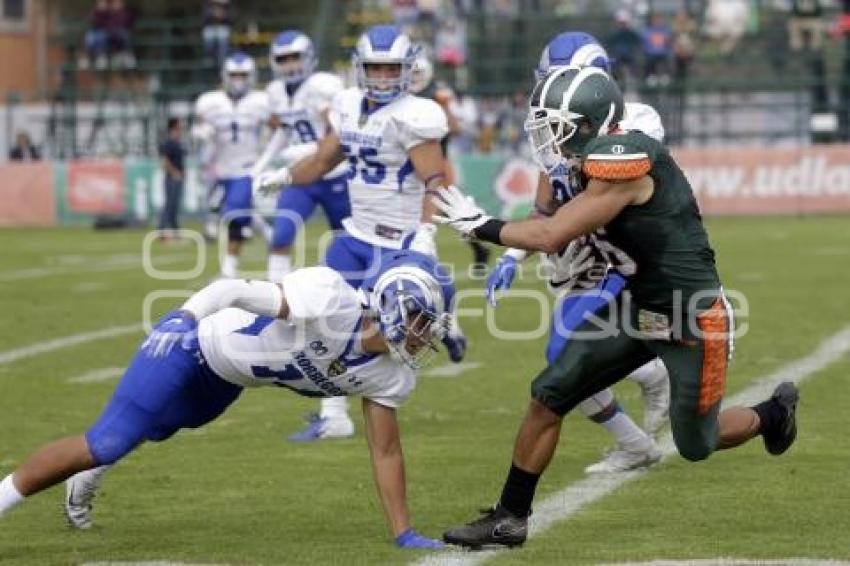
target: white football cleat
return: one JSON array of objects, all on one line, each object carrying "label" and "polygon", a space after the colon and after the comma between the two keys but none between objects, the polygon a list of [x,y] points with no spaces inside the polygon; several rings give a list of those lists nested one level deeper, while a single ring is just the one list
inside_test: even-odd
[{"label": "white football cleat", "polygon": [[352,420],[346,415],[330,417],[321,417],[316,413],[308,415],[306,420],[307,424],[303,429],[293,434],[288,437],[289,441],[298,443],[311,442],[327,439],[334,439],[351,438],[354,434],[354,425]]},{"label": "white football cleat", "polygon": [[657,436],[660,431],[666,424],[669,419],[670,391],[670,386],[666,371],[660,372],[658,379],[646,384],[641,383],[642,395],[642,399],[644,406],[644,411],[643,428],[646,433],[653,437]]},{"label": "white football cleat", "polygon": [[86,531],[92,527],[92,519],[91,514],[93,506],[92,502],[101,483],[103,474],[110,466],[102,466],[78,473],[66,480],[66,494],[63,508],[65,516],[70,527]]},{"label": "white football cleat", "polygon": [[654,441],[650,441],[645,449],[637,450],[629,449],[619,446],[608,453],[604,459],[585,468],[585,473],[590,474],[600,474],[619,473],[642,468],[648,467],[658,462],[662,458],[662,453]]}]

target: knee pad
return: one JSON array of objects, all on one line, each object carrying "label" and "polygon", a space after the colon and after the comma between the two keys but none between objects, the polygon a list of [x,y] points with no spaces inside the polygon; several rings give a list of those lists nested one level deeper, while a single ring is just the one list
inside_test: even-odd
[{"label": "knee pad", "polygon": [[578,404],[578,408],[584,416],[596,422],[604,422],[610,419],[619,410],[619,406],[616,402],[613,393],[610,389],[607,388],[597,393]]}]

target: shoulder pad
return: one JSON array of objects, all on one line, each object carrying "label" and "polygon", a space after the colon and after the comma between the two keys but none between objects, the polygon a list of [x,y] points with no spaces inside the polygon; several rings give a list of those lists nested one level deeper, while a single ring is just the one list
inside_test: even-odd
[{"label": "shoulder pad", "polygon": [[399,106],[393,117],[394,120],[412,141],[440,140],[448,134],[448,121],[444,110],[435,101],[415,96],[409,95],[398,102]]},{"label": "shoulder pad", "polygon": [[652,106],[641,103],[625,103],[625,117],[620,123],[620,127],[624,130],[636,130],[640,131],[659,142],[663,142],[665,134],[665,130],[659,114]]},{"label": "shoulder pad", "polygon": [[621,135],[610,135],[601,137],[591,141],[586,148],[587,153],[583,165],[583,171],[590,178],[614,181],[626,181],[639,178],[650,172],[655,155],[654,147],[642,140],[646,140],[656,143],[645,135],[639,133],[635,134],[628,133]]}]

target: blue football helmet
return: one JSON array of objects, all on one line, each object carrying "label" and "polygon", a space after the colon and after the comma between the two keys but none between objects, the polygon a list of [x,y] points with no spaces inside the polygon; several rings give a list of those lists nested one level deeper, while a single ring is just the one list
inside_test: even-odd
[{"label": "blue football helmet", "polygon": [[[389,103],[406,93],[409,87],[413,66],[419,50],[397,27],[389,25],[377,25],[371,27],[359,38],[352,56],[352,64],[354,68],[358,85],[368,99],[380,104]],[[398,76],[390,78],[368,78],[367,67],[371,64],[397,64],[400,68]]]},{"label": "blue football helmet", "polygon": [[361,289],[393,357],[415,370],[429,363],[438,350],[436,344],[445,336],[450,324],[450,308],[454,295],[454,287],[450,277],[430,256],[408,250],[384,254],[378,272],[365,280]]},{"label": "blue football helmet", "polygon": [[591,66],[597,67],[610,74],[611,62],[606,51],[594,36],[584,32],[564,32],[558,35],[547,44],[542,53],[538,66],[535,70],[535,80],[539,81],[555,68],[570,66],[586,67]]},{"label": "blue football helmet", "polygon": [[253,58],[242,52],[235,52],[227,57],[224,62],[221,72],[221,77],[224,89],[231,96],[236,97],[240,97],[244,95],[252,89],[256,81],[256,67]]},{"label": "blue football helmet", "polygon": [[[274,76],[281,79],[286,85],[295,85],[301,83],[313,73],[317,64],[317,60],[312,40],[305,34],[297,30],[284,30],[276,36],[270,46],[269,63]],[[286,56],[299,55],[299,59],[295,61],[283,61]]]}]

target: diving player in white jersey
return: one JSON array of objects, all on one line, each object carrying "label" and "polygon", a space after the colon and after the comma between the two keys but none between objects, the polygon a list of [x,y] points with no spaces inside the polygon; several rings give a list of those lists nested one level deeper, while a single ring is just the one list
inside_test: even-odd
[{"label": "diving player in white jersey", "polygon": [[[277,35],[270,46],[269,64],[276,78],[266,88],[276,130],[260,158],[253,167],[252,176],[257,177],[274,159],[290,166],[315,152],[317,143],[330,129],[328,114],[332,99],[345,88],[340,78],[330,73],[314,72],[317,63],[313,44],[309,37],[296,30],[286,30]],[[347,189],[348,166],[343,163],[315,183],[282,191],[278,196],[277,209],[268,261],[268,276],[270,281],[277,281],[291,270],[291,246],[298,230],[312,214],[317,205],[321,206],[333,231],[341,229],[341,220],[351,214]]]},{"label": "diving player in white jersey", "polygon": [[209,146],[214,157],[214,173],[218,183],[225,190],[221,210],[227,223],[228,237],[227,254],[222,258],[221,273],[224,277],[236,277],[239,253],[246,229],[252,224],[252,196],[250,172],[260,153],[261,130],[271,114],[266,93],[252,89],[256,80],[256,69],[253,59],[244,53],[237,52],[227,57],[222,68],[222,89],[205,93],[198,98],[195,105],[196,123],[194,127],[195,136]]},{"label": "diving player in white jersey", "polygon": [[[393,250],[412,249],[436,257],[435,226],[430,220],[434,209],[426,192],[445,186],[445,159],[439,142],[448,132],[446,115],[438,104],[408,93],[413,64],[418,52],[407,37],[394,26],[378,25],[370,28],[359,38],[352,61],[357,75],[358,87],[344,90],[334,98],[329,114],[332,131],[322,138],[314,155],[292,166],[259,174],[255,182],[256,189],[268,192],[286,186],[301,186],[315,182],[347,160],[349,167],[348,188],[352,215],[342,220],[344,231],[337,235],[326,252],[325,264],[341,273],[348,283],[357,288],[370,273],[381,255]],[[353,428],[344,399],[323,401],[320,415],[311,419],[306,429],[289,438],[298,442],[352,435]],[[454,323],[444,342],[453,361],[461,361],[465,350],[465,339]]]},{"label": "diving player in white jersey", "polygon": [[[603,460],[586,468],[586,473],[607,473],[624,471],[653,464],[660,459],[661,453],[652,438],[666,422],[669,408],[669,383],[666,368],[657,358],[628,376],[641,386],[644,405],[644,430],[637,426],[617,402],[611,389],[606,389],[582,402],[578,407],[584,415],[610,432],[618,444]],[[609,243],[602,232],[575,242],[559,253],[547,255],[545,267],[549,278],[548,287],[557,299],[555,314],[546,353],[547,360],[554,360],[566,344],[569,334],[595,306],[583,293],[597,288],[607,272],[614,270],[626,276],[634,274],[635,264],[626,254]],[[596,66],[610,73],[610,61],[604,49],[593,36],[583,32],[563,32],[549,42],[543,52],[534,77],[539,80],[555,69],[566,66]],[[548,216],[580,191],[581,180],[577,171],[546,162],[546,154],[535,151],[541,166],[534,213]],[[492,305],[496,305],[496,292],[510,287],[520,263],[528,254],[525,250],[509,249],[500,259],[487,280],[487,294]],[[661,141],[665,135],[658,113],[650,106],[638,103],[626,103],[625,119],[620,124],[621,129],[637,129]]]},{"label": "diving player in white jersey", "polygon": [[407,250],[385,255],[358,291],[347,284],[338,273],[326,267],[304,268],[288,274],[279,283],[225,279],[214,282],[160,320],[138,350],[99,419],[85,434],[67,437],[44,445],[0,483],[0,516],[29,496],[67,479],[65,515],[72,527],[90,529],[92,500],[106,470],[145,441],[162,442],[183,428],[199,428],[217,418],[237,399],[245,387],[280,386],[305,396],[362,395],[369,448],[378,492],[397,545],[406,548],[437,548],[443,545],[411,530],[405,494],[404,465],[395,411],[414,390],[417,370],[436,352],[436,342],[448,326],[447,313],[455,292],[450,277],[428,256]]}]

